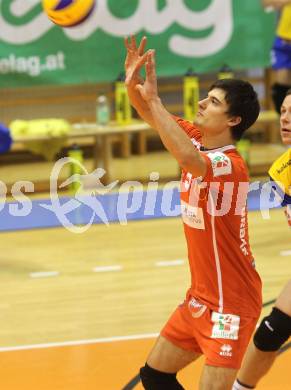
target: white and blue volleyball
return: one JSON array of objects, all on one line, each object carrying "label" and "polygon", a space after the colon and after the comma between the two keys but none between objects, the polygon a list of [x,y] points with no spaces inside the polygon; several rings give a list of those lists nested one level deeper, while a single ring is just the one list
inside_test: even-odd
[{"label": "white and blue volleyball", "polygon": [[94,9],[96,4],[96,0],[42,0],[43,8],[49,19],[54,23],[62,27],[71,27],[76,26],[84,22],[92,13]]}]

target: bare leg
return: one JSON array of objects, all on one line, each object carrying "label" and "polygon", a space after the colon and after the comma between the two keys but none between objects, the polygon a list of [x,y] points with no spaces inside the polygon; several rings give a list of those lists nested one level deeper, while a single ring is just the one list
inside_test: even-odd
[{"label": "bare leg", "polygon": [[[249,386],[255,387],[259,381],[263,376],[267,374],[273,363],[277,355],[277,351],[272,351],[268,352],[259,350],[254,344],[252,340],[249,345],[248,349],[244,358],[243,364],[238,376],[240,382]],[[287,315],[291,316],[291,280],[285,286],[276,301],[275,306]]]},{"label": "bare leg", "polygon": [[217,367],[205,365],[200,380],[199,386],[199,390],[231,390],[234,381],[238,370],[236,369]]},{"label": "bare leg", "polygon": [[274,361],[278,352],[263,352],[256,348],[252,341],[251,341],[246,354],[244,358],[243,364],[238,377],[240,382],[249,386],[255,387],[261,378],[268,372]]},{"label": "bare leg", "polygon": [[157,340],[147,360],[147,364],[151,367],[159,371],[166,373],[175,373],[177,372],[201,356],[200,354],[182,349],[176,346],[161,335]]},{"label": "bare leg", "polygon": [[291,85],[291,69],[279,69],[275,71],[274,70],[275,81],[278,83],[285,85]]},{"label": "bare leg", "polygon": [[277,299],[275,305],[276,307],[288,315],[291,316],[291,279],[285,286]]}]

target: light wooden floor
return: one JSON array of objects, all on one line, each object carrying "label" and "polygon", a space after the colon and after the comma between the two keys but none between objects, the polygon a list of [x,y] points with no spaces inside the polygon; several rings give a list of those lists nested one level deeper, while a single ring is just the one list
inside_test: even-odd
[{"label": "light wooden floor", "polygon": [[[137,373],[154,341],[153,338],[126,340],[129,335],[150,335],[158,332],[174,308],[182,300],[189,281],[185,242],[181,222],[178,218],[132,222],[123,227],[117,224],[92,226],[85,234],[75,235],[62,228],[1,233],[0,276],[0,389],[8,390],[121,390]],[[250,234],[258,269],[264,282],[264,302],[274,299],[291,275],[291,247],[290,232],[281,209],[271,212],[271,218],[265,221],[258,212],[250,212]],[[168,154],[157,152],[151,154],[149,158],[134,156],[129,160],[115,159],[113,163],[113,176],[123,181],[138,178],[147,180],[151,171],[159,171],[162,178],[177,177],[177,164]],[[50,163],[34,163],[15,166],[1,166],[0,171],[1,181],[12,183],[18,180],[30,180],[34,182],[48,178],[52,167]],[[273,370],[257,389],[262,390],[286,390],[290,388],[286,373],[291,361],[291,349],[279,357]],[[196,389],[202,360],[181,373],[181,380],[187,389]],[[183,260],[176,265],[165,267],[157,267],[159,261]],[[52,277],[36,277],[38,272],[56,272]],[[113,267],[112,271],[94,272],[95,267]],[[266,151],[261,151],[262,162],[267,156]],[[86,161],[87,169],[91,171],[91,161]],[[82,340],[80,345],[71,344],[77,340]],[[125,337],[124,341],[115,341],[120,337]],[[268,306],[262,313],[270,311]],[[102,339],[111,338],[111,342]]]},{"label": "light wooden floor", "polygon": [[[186,255],[186,247],[179,218],[131,222],[126,226],[112,224],[108,227],[101,225],[92,226],[86,233],[76,235],[62,228],[1,233],[0,278],[1,314],[3,321],[0,328],[0,345],[5,346],[135,334],[157,332],[175,305],[179,303],[189,283],[189,276]],[[290,233],[281,210],[272,211],[270,220],[263,220],[258,212],[250,212],[251,234],[258,269],[264,281],[264,299],[268,301],[276,296],[284,283],[291,277],[291,257],[279,255],[282,251],[291,250]],[[185,260],[185,264],[169,267],[157,267],[156,263],[161,260]],[[32,273],[54,271],[60,272],[58,276],[45,278],[31,278]],[[120,266],[120,270],[108,272],[93,272],[93,267]]]},{"label": "light wooden floor", "polygon": [[[114,223],[108,227],[101,225],[92,226],[85,234],[76,235],[62,228],[1,233],[0,276],[1,315],[0,342],[1,347],[17,347],[35,344],[54,343],[122,336],[157,333],[171,312],[182,299],[189,282],[189,276],[186,258],[186,250],[180,218],[131,222],[124,227]],[[62,347],[18,350],[14,351],[0,350],[0,374],[6,390],[35,389],[94,390],[119,390],[136,374],[146,355],[153,340],[137,340]],[[264,282],[264,302],[275,298],[291,274],[291,249],[290,232],[281,209],[271,212],[270,219],[264,220],[259,212],[250,212],[250,234],[258,269]],[[290,352],[286,352],[279,360],[280,380],[284,382],[285,372],[291,361]],[[183,374],[189,388],[196,389],[190,384],[199,375],[195,367]],[[183,264],[159,268],[156,263],[170,260],[186,260]],[[34,272],[57,271],[58,275],[45,278],[33,278]],[[119,266],[115,271],[93,272],[94,267]],[[270,376],[271,384],[260,389],[284,389],[284,387],[273,387],[276,379]]]},{"label": "light wooden floor", "polygon": [[[108,343],[100,343],[88,345],[59,347],[33,350],[15,351],[0,354],[0,360],[1,388],[8,390],[109,390],[124,390],[131,381],[138,374],[139,368],[143,365],[149,350],[153,347],[154,339],[123,341]],[[291,349],[278,357],[270,372],[257,387],[257,390],[290,390],[290,378],[289,371],[291,356]],[[200,359],[179,373],[178,378],[187,390],[197,390],[199,378],[204,360]],[[137,386],[127,387],[128,390],[143,390],[141,384],[137,382]]]}]

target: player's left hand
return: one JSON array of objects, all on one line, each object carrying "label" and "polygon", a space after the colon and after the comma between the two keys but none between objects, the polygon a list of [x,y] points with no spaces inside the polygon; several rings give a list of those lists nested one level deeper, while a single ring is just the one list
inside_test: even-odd
[{"label": "player's left hand", "polygon": [[130,39],[126,37],[124,40],[125,48],[126,46],[127,53],[124,66],[125,66],[126,80],[125,80],[127,87],[134,87],[138,83],[142,83],[143,80],[139,73],[141,67],[137,67],[137,65],[143,56],[146,44],[147,39],[144,35],[138,47],[137,46],[135,35],[131,35]]},{"label": "player's left hand", "polygon": [[145,66],[146,76],[145,82],[143,84],[139,84],[135,87],[140,93],[143,99],[147,102],[154,100],[159,99],[158,95],[157,80],[155,60],[155,50],[150,50],[144,54],[140,59],[136,66],[137,69],[141,68],[143,65]]}]

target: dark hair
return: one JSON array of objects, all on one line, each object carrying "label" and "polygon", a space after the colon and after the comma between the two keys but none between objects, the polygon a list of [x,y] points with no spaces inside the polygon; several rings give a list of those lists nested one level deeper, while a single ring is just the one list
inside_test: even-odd
[{"label": "dark hair", "polygon": [[291,89],[290,87],[287,91],[285,96],[291,95]]},{"label": "dark hair", "polygon": [[246,130],[253,125],[257,119],[260,111],[260,106],[258,100],[257,94],[252,86],[249,82],[237,79],[222,79],[217,81],[210,87],[210,91],[216,88],[221,89],[225,91],[225,100],[228,105],[228,109],[227,113],[230,116],[237,116],[241,117],[241,122],[231,128],[232,136],[234,140],[239,140],[242,136],[245,130]]}]

